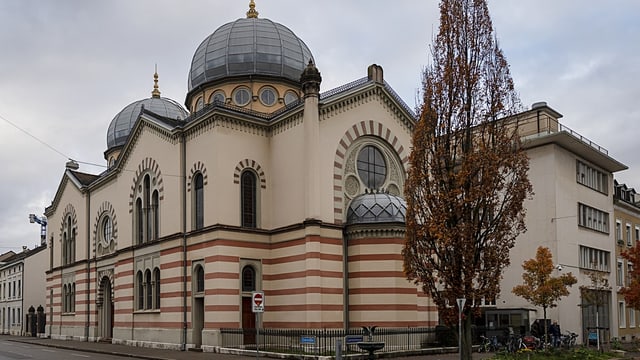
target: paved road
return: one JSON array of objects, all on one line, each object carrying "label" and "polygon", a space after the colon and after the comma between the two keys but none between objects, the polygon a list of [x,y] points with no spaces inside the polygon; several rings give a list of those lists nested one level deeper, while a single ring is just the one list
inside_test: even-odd
[{"label": "paved road", "polygon": [[[103,360],[128,359],[169,360],[212,360],[256,360],[255,353],[251,352],[240,354],[203,353],[196,352],[155,349],[105,343],[60,340],[10,336],[2,335],[0,339],[0,360],[40,359],[49,360],[81,360],[86,358]],[[393,360],[459,360],[459,354],[453,354],[436,354],[397,358]],[[481,360],[490,358],[492,354],[480,354],[474,353],[473,360]]]},{"label": "paved road", "polygon": [[123,357],[106,354],[90,353],[77,351],[66,349],[60,349],[32,344],[21,343],[10,341],[0,341],[0,360],[20,360],[24,359],[43,360],[83,360],[87,359],[96,360],[117,360],[132,359],[128,357]]}]

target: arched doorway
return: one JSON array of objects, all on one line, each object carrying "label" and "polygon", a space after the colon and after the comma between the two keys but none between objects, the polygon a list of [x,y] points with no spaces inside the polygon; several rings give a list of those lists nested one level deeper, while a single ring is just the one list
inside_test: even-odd
[{"label": "arched doorway", "polygon": [[107,276],[105,276],[101,279],[98,291],[98,296],[96,304],[98,309],[98,324],[97,328],[98,332],[98,337],[104,340],[111,339],[113,332],[114,311],[113,298],[111,279]]}]

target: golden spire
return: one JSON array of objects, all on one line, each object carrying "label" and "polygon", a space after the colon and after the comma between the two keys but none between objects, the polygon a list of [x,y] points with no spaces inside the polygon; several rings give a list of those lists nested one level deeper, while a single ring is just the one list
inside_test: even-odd
[{"label": "golden spire", "polygon": [[248,12],[245,14],[247,14],[247,18],[257,18],[259,13],[255,10],[255,4],[254,0],[250,0],[249,7],[250,8]]},{"label": "golden spire", "polygon": [[155,66],[154,80],[154,84],[152,93],[152,97],[155,98],[160,98],[161,91],[160,93],[159,89],[158,82],[157,63]]}]

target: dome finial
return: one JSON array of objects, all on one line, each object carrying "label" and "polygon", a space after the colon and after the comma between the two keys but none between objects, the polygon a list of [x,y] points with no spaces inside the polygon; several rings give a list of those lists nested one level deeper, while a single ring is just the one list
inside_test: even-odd
[{"label": "dome finial", "polygon": [[160,93],[159,89],[158,82],[157,63],[155,66],[154,80],[154,84],[152,93],[152,97],[155,98],[160,98],[161,91]]},{"label": "dome finial", "polygon": [[254,0],[250,0],[249,7],[250,8],[248,12],[245,14],[247,14],[247,18],[257,18],[259,13],[255,10],[255,4]]}]

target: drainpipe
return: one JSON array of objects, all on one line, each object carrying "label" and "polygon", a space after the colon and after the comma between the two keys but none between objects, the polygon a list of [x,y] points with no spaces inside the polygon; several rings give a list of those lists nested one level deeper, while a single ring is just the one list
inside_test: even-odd
[{"label": "drainpipe", "polygon": [[[21,307],[22,311],[21,312],[21,316],[25,316],[24,307],[24,289],[25,285],[24,278],[25,266],[24,259],[21,266],[22,270],[20,276],[21,274],[21,283],[20,287],[21,301]],[[20,336],[24,336],[24,323],[21,318],[20,320],[21,326],[20,332]]]},{"label": "drainpipe", "polygon": [[87,238],[86,247],[86,282],[87,286],[86,297],[86,309],[85,336],[87,343],[89,340],[89,335],[90,313],[90,297],[91,289],[90,274],[90,210],[90,190],[87,189],[86,206],[86,234]]},{"label": "drainpipe", "polygon": [[186,233],[187,229],[186,222],[186,150],[186,140],[185,133],[181,132],[181,173],[182,201],[182,261],[183,265],[182,269],[183,299],[183,325],[181,351],[186,351],[187,335],[187,238]]}]

